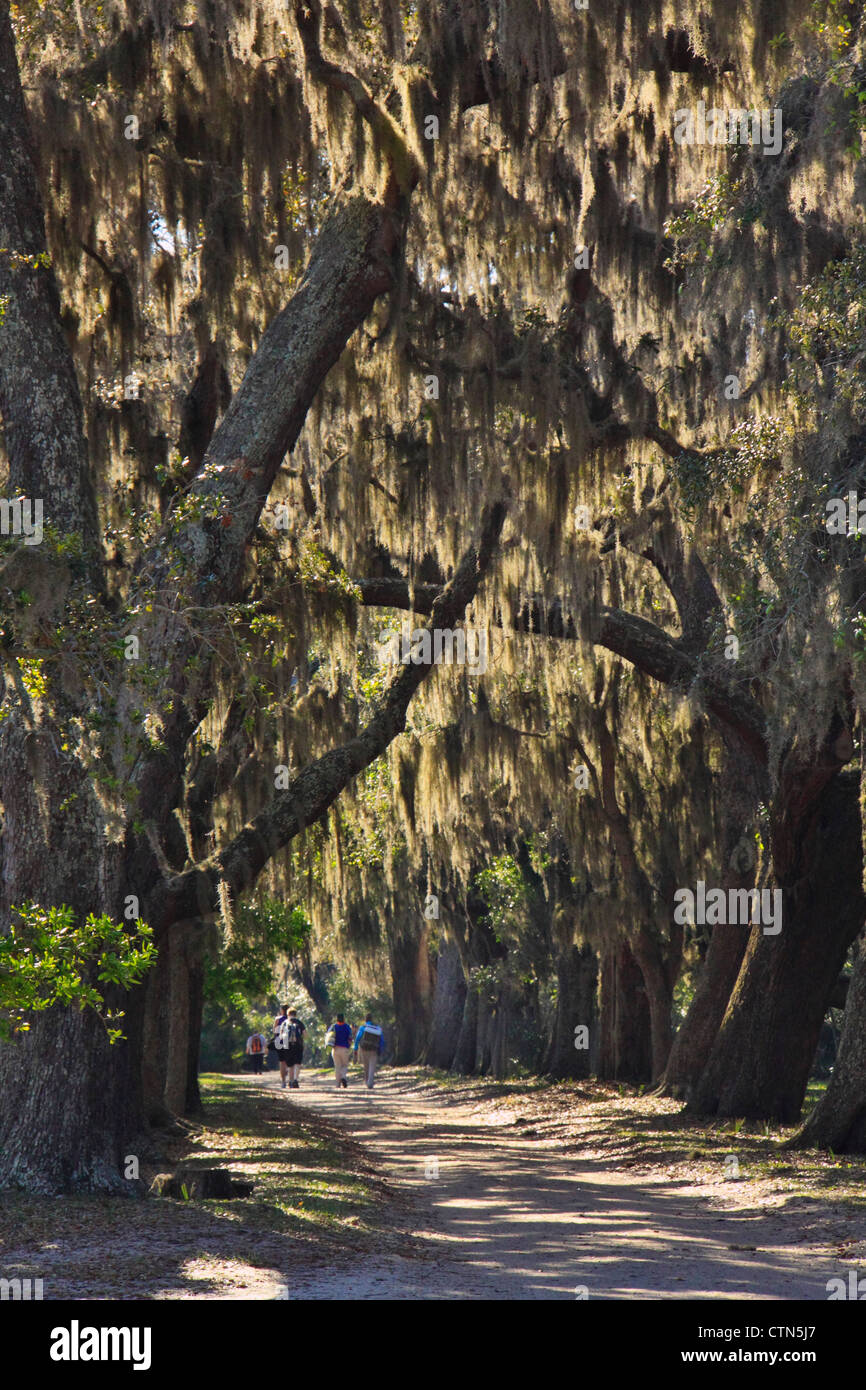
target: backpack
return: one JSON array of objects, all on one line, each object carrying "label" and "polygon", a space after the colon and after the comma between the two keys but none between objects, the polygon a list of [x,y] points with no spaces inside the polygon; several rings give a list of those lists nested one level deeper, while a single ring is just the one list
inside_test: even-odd
[{"label": "backpack", "polygon": [[382,1029],[377,1025],[368,1022],[364,1024],[364,1030],[360,1042],[360,1049],[363,1051],[379,1050],[383,1035]]},{"label": "backpack", "polygon": [[296,1021],[286,1018],[282,1023],[277,1040],[277,1045],[280,1050],[285,1050],[302,1042],[302,1033],[300,1024]]},{"label": "backpack", "polygon": [[251,1042],[251,1052],[254,1054],[260,1054],[263,1050],[263,1041],[260,1035],[253,1035]]}]

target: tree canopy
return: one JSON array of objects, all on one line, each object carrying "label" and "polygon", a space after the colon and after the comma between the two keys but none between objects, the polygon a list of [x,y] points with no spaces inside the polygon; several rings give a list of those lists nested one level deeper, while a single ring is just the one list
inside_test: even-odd
[{"label": "tree canopy", "polygon": [[[337,951],[368,984],[389,972],[401,1058],[502,1074],[514,1064],[663,1085],[705,1112],[798,1120],[825,1013],[855,957],[863,920],[860,790],[864,574],[858,488],[864,488],[863,12],[847,0],[574,7],[562,0],[342,3],[211,0],[0,5],[0,405],[5,526],[0,538],[2,921],[24,905],[126,933],[128,956],[98,1006],[126,1014],[128,1039],[111,1050],[93,1010],[64,1014],[70,1052],[124,1101],[100,1128],[90,1090],[66,1156],[38,1157],[39,1100],[27,1071],[39,1030],[2,1049],[1,1181],[46,1188],[111,1185],[122,1136],[146,1117],[194,1104],[203,938],[214,919],[237,941],[246,904],[278,898],[312,924],[304,970]],[[863,1144],[866,1100],[849,1059],[810,1134],[821,1142]],[[702,883],[751,904],[746,921],[675,920],[675,892]],[[861,986],[851,987],[841,1056],[859,1058],[865,1028]],[[782,893],[782,932],[761,930],[760,893]],[[39,543],[22,533],[21,499],[39,500]]]}]

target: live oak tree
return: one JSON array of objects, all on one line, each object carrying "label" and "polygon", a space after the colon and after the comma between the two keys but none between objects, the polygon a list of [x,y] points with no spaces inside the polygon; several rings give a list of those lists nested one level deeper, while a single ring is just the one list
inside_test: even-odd
[{"label": "live oak tree", "polygon": [[[727,152],[731,174],[714,172],[699,189],[704,152],[648,143],[658,158],[642,208],[623,207],[605,139],[605,94],[584,124],[593,152],[588,214],[578,225],[593,253],[559,291],[560,317],[541,311],[515,335],[499,285],[489,295],[487,317],[470,319],[472,353],[450,345],[446,320],[436,357],[427,348],[423,366],[444,365],[468,379],[481,370],[500,401],[503,449],[519,440],[538,493],[555,477],[565,497],[583,496],[579,521],[596,567],[576,566],[554,498],[521,509],[551,520],[533,539],[547,572],[515,571],[527,553],[507,554],[500,570],[504,601],[490,614],[515,665],[540,673],[550,695],[530,736],[516,740],[513,768],[506,722],[484,682],[493,733],[483,755],[460,764],[460,816],[446,810],[455,782],[404,776],[406,754],[394,752],[393,779],[416,789],[404,819],[431,823],[448,824],[451,873],[466,820],[467,854],[458,871],[466,882],[480,825],[464,814],[468,784],[487,778],[491,743],[497,776],[542,820],[552,807],[582,851],[588,843],[571,820],[563,767],[551,768],[551,708],[558,714],[568,686],[591,683],[592,661],[567,666],[555,655],[580,637],[630,663],[705,718],[714,736],[706,743],[720,780],[712,880],[724,888],[781,887],[787,916],[779,940],[743,926],[713,928],[692,1007],[669,1062],[665,1084],[704,1111],[792,1119],[799,1113],[818,1032],[851,943],[862,927],[860,826],[852,764],[859,740],[854,679],[861,585],[856,543],[827,535],[825,503],[855,485],[863,406],[851,374],[862,350],[861,254],[845,216],[822,217],[834,176],[836,154],[858,118],[837,90],[840,71],[856,69],[859,32],[827,55],[807,22],[786,57],[766,47],[766,71],[787,122],[787,154],[777,163],[758,150]],[[695,74],[711,91],[726,63],[736,72],[743,105],[761,103],[748,89],[750,62],[729,30],[700,46],[691,30],[693,65],[670,50],[633,62],[633,105],[617,97],[617,169],[644,170],[645,154],[636,147],[641,97],[656,111],[664,104],[651,78],[636,79],[634,70]],[[535,404],[531,418],[506,416],[507,383],[517,378]],[[669,217],[671,183],[695,172],[695,198]],[[565,401],[582,399],[587,415],[581,445],[575,446]],[[543,656],[513,635],[528,627],[549,637]],[[393,577],[391,599],[417,611],[426,598],[416,585],[401,600]],[[557,474],[564,438],[584,461]],[[635,710],[625,707],[615,737],[627,744]],[[798,219],[793,196],[808,184],[806,218]],[[798,54],[814,51],[810,73],[797,70]],[[459,720],[463,739],[478,722],[474,713]],[[604,51],[610,72],[618,71],[612,43]],[[665,254],[680,294],[673,304]],[[680,336],[664,336],[672,313]]]},{"label": "live oak tree", "polygon": [[[29,898],[47,905],[61,902],[79,916],[98,908],[119,919],[131,897],[163,953],[173,928],[217,910],[220,890],[237,894],[252,883],[275,851],[324,813],[345,784],[380,753],[400,729],[427,668],[411,665],[389,682],[371,717],[353,737],[304,768],[244,829],[203,862],[180,866],[170,827],[182,794],[185,752],[207,709],[227,607],[243,595],[245,558],[276,474],[298,435],[320,384],[380,295],[395,287],[416,165],[396,124],[371,98],[362,83],[320,57],[318,7],[298,6],[296,21],[312,77],[347,93],[371,129],[384,175],[378,196],[355,193],[325,221],[292,301],[271,322],[189,485],[143,551],[124,600],[112,602],[107,586],[75,373],[60,322],[56,284],[46,254],[42,205],[32,163],[8,4],[0,8],[4,204],[2,278],[4,321],[0,344],[0,408],[4,420],[11,489],[44,500],[50,557],[68,591],[65,610],[73,651],[48,632],[37,649],[29,645],[33,626],[15,615],[31,601],[24,588],[14,593],[5,640],[15,662],[41,654],[45,685],[34,699],[17,682],[8,690],[2,723],[4,911]],[[129,1001],[129,1043],[111,1048],[94,1011],[53,1013],[3,1053],[2,1181],[38,1190],[119,1188],[122,1144],[141,1124],[146,1099],[136,1067],[144,1029],[143,1000]],[[434,626],[452,629],[476,591],[502,527],[505,509],[498,500],[482,516],[477,546],[471,545],[432,609]]]},{"label": "live oak tree", "polygon": [[[120,1142],[143,1118],[184,1104],[195,1023],[199,927],[257,884],[305,899],[319,935],[336,919],[341,949],[359,958],[385,942],[404,1057],[502,1069],[517,966],[558,981],[548,1066],[583,1073],[569,1035],[588,1018],[602,1071],[663,1083],[707,1112],[796,1118],[826,1005],[863,916],[857,774],[861,567],[855,538],[827,538],[823,503],[860,483],[862,306],[851,200],[851,101],[840,78],[857,70],[860,36],[817,43],[806,3],[784,3],[773,23],[791,42],[770,45],[764,6],[663,6],[650,22],[637,2],[604,14],[552,3],[344,6],[80,7],[85,27],[23,4],[14,11],[29,108],[26,119],[4,15],[0,234],[0,392],[11,494],[45,497],[48,526],[43,546],[4,548],[3,910],[27,898],[121,918],[131,896],[160,949],[147,989],[127,1001],[128,1046],[110,1048],[88,1014],[64,1018],[77,1119],[59,1115],[55,1068],[29,1065],[38,1041],[3,1051],[5,1179],[46,1186],[115,1184]],[[724,887],[781,886],[786,914],[779,938],[734,926],[675,933],[672,892],[700,875]],[[463,616],[491,639],[488,671],[379,666],[374,655],[383,625],[451,627]],[[783,153],[675,143],[675,112],[696,102],[763,108],[769,91],[784,113]],[[535,906],[497,941],[478,884],[485,859],[517,863]],[[696,993],[669,1055],[671,989],[681,950]],[[852,988],[846,1047],[855,1059],[859,992]],[[439,897],[439,919],[422,915],[428,893]],[[507,494],[511,519],[493,556]]]}]

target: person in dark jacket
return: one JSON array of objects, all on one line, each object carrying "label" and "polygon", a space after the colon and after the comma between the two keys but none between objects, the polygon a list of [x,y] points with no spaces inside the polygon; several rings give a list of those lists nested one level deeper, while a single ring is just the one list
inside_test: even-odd
[{"label": "person in dark jacket", "polygon": [[303,1038],[305,1026],[298,1017],[295,1009],[288,1009],[284,1004],[279,1015],[274,1024],[276,1050],[280,1065],[282,1087],[286,1088],[287,1080],[290,1089],[297,1089],[299,1085],[298,1077],[303,1057]]}]

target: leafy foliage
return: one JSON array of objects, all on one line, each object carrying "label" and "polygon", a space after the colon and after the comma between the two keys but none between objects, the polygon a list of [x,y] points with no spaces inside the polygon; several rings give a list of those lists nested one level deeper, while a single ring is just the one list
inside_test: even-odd
[{"label": "leafy foliage", "polygon": [[703,263],[708,264],[712,261],[716,246],[715,234],[727,221],[743,192],[743,181],[732,177],[726,170],[705,184],[691,205],[683,211],[668,218],[664,226],[664,234],[674,241],[674,250],[664,265],[674,272]]},{"label": "leafy foliage", "polygon": [[864,70],[862,48],[862,31],[863,7],[857,0],[816,0],[811,21],[812,31],[823,44],[827,60],[826,79],[839,90],[843,104],[844,116],[842,124],[849,138],[849,152],[858,157],[861,153],[861,134],[866,128],[866,74]]},{"label": "leafy foliage", "polygon": [[227,944],[205,961],[205,996],[211,1012],[220,1023],[235,1023],[245,1016],[249,1007],[271,992],[277,961],[282,956],[295,957],[305,949],[310,940],[311,924],[300,906],[291,907],[273,898],[263,898],[259,904],[242,904],[236,909],[233,935]]},{"label": "leafy foliage", "polygon": [[46,908],[27,902],[14,910],[8,934],[0,936],[0,1036],[5,1037],[29,1030],[28,1014],[43,1011],[55,1005],[93,1008],[104,1021],[112,1044],[123,1035],[116,1025],[124,1014],[105,1008],[104,987],[117,986],[126,989],[139,982],[156,961],[156,950],[150,929],[145,923],[116,924],[106,915],[89,914],[83,923],[76,923],[73,910],[66,906]]},{"label": "leafy foliage", "polygon": [[488,906],[487,920],[498,940],[512,933],[519,919],[525,912],[528,900],[528,888],[523,878],[519,865],[511,855],[503,854],[494,858],[489,867],[480,871],[476,878],[476,885]]},{"label": "leafy foliage", "polygon": [[866,350],[866,242],[853,245],[848,256],[828,264],[820,275],[803,287],[797,304],[789,316],[778,315],[776,322],[786,329],[793,356],[792,371],[788,386],[798,406],[810,408],[826,408],[834,401],[842,402],[855,417],[866,412],[866,376],[863,371],[863,355]]}]

